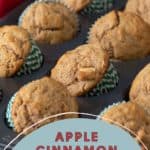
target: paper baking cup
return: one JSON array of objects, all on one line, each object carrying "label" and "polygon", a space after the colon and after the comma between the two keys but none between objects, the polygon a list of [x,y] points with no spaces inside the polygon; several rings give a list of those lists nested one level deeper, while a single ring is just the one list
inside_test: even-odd
[{"label": "paper baking cup", "polygon": [[95,14],[102,14],[107,12],[113,8],[114,0],[92,0],[92,1],[87,7],[82,10],[84,11],[81,11],[82,14],[89,15],[89,16]]},{"label": "paper baking cup", "polygon": [[3,97],[3,92],[1,88],[0,90],[0,101],[1,101]]},{"label": "paper baking cup", "polygon": [[105,93],[107,93],[114,89],[118,84],[119,80],[119,78],[118,74],[116,70],[112,64],[111,63],[108,69],[100,83],[97,84],[96,87],[86,94],[85,96],[91,97],[94,96],[99,96]]},{"label": "paper baking cup", "polygon": [[15,95],[13,96],[12,97],[9,102],[7,106],[6,113],[6,119],[7,123],[10,128],[14,128],[14,125],[11,114],[12,108],[13,103],[15,99]]},{"label": "paper baking cup", "polygon": [[31,42],[32,45],[31,50],[25,61],[25,62],[22,66],[20,70],[18,71],[16,75],[19,76],[31,74],[35,71],[37,70],[42,66],[43,62],[44,59],[41,51],[35,43],[36,42],[32,41]]}]

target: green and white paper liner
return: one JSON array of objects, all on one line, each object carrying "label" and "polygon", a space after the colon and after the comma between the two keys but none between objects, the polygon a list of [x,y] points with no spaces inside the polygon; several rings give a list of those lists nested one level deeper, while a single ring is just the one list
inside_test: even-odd
[{"label": "green and white paper liner", "polygon": [[85,8],[81,11],[81,14],[89,15],[89,16],[97,14],[102,14],[107,12],[113,8],[114,0],[92,0],[92,2]]},{"label": "green and white paper liner", "polygon": [[12,96],[7,106],[6,113],[6,119],[7,123],[10,128],[14,128],[14,125],[11,114],[13,102],[14,102],[16,94]]},{"label": "green and white paper liner", "polygon": [[33,72],[37,70],[42,66],[43,62],[43,56],[41,51],[37,45],[36,45],[34,41],[31,41],[32,47],[31,45],[31,50],[24,63],[21,68],[16,74],[16,76],[28,75],[33,73]]},{"label": "green and white paper liner", "polygon": [[108,69],[100,83],[97,84],[95,88],[94,88],[85,95],[85,96],[90,97],[95,96],[99,96],[105,93],[107,93],[114,89],[117,85],[119,81],[119,77],[117,72],[113,65],[111,63]]},{"label": "green and white paper liner", "polygon": [[3,92],[1,88],[0,90],[0,101],[1,101],[3,97]]}]

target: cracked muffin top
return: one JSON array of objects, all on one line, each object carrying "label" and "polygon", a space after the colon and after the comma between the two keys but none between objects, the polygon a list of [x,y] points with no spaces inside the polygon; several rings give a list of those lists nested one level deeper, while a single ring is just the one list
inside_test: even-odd
[{"label": "cracked muffin top", "polygon": [[63,3],[69,8],[70,8],[76,12],[80,11],[81,10],[87,6],[91,1],[92,0],[62,0]]},{"label": "cracked muffin top", "polygon": [[103,113],[102,118],[104,120],[113,124],[119,125],[120,126],[126,128],[131,131],[135,134],[136,134],[136,139],[142,141],[146,145],[149,150],[150,148],[150,118],[146,112],[141,108],[143,107],[138,106],[138,105],[131,102],[126,102],[128,103],[121,103],[117,105],[115,105],[109,108]]},{"label": "cracked muffin top", "polygon": [[15,74],[20,68],[24,62],[25,58],[26,58],[30,51],[31,45],[30,41],[30,37],[27,31],[24,29],[20,27],[16,26],[2,26],[4,27],[0,27],[0,69],[0,77],[9,77]]},{"label": "cracked muffin top", "polygon": [[[16,93],[14,101],[12,106],[12,110],[11,112],[15,131],[19,133],[23,131],[27,128],[41,120],[47,117],[61,113],[68,112],[78,112],[78,107],[77,102],[75,98],[70,96],[69,92],[67,90],[63,85],[56,81],[47,77],[32,82],[28,84],[23,87]],[[77,117],[77,115],[64,115],[64,116],[52,118],[40,123],[36,126],[33,127],[30,131],[43,125],[52,121],[57,120],[73,117]]]},{"label": "cracked muffin top", "polygon": [[150,54],[150,26],[146,23],[138,16],[132,13],[126,12],[121,12],[113,11],[98,19],[92,27],[89,34],[89,38],[88,43],[93,43],[91,44],[98,43],[105,51],[106,49],[109,53],[111,58],[121,60],[125,60],[141,58],[146,56]]},{"label": "cracked muffin top", "polygon": [[71,51],[66,52],[58,61],[56,65],[52,70],[51,73],[51,77],[56,80],[60,82],[67,87],[71,95],[75,96],[79,96],[84,94],[94,87],[95,87],[98,82],[100,82],[104,75],[107,70],[109,62],[109,58],[108,53],[100,48],[99,46],[95,45],[85,44],[87,45],[82,45],[78,47]]},{"label": "cracked muffin top", "polygon": [[58,44],[71,39],[75,36],[78,30],[78,19],[75,13],[71,12],[70,9],[69,9],[62,4],[57,3],[53,2],[36,2],[32,4],[23,12],[23,13],[20,19],[20,23],[19,24],[24,28],[28,30],[28,31],[31,35],[33,39],[40,43]]},{"label": "cracked muffin top", "polygon": [[134,80],[131,87],[130,92],[130,99],[135,102],[139,104],[141,106],[150,114],[150,63],[144,67],[145,68],[141,70]]},{"label": "cracked muffin top", "polygon": [[144,21],[148,23],[149,25],[150,23],[150,1],[148,0],[128,0],[127,4],[126,5],[125,11],[132,12],[142,17]]}]

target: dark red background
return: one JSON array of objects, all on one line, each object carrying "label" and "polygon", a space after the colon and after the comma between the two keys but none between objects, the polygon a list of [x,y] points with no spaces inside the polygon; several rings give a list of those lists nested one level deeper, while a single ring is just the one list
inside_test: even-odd
[{"label": "dark red background", "polygon": [[16,7],[24,1],[25,0],[0,0],[0,18],[5,17],[3,16],[8,15],[6,14],[12,10],[12,9]]}]

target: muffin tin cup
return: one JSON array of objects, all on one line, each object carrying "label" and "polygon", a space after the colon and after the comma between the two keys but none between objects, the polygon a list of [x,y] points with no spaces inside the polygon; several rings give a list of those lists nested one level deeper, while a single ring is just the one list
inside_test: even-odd
[{"label": "muffin tin cup", "polygon": [[31,50],[24,63],[21,68],[16,74],[16,76],[19,76],[31,74],[35,71],[39,69],[42,65],[44,60],[43,55],[41,51],[34,41],[32,40],[31,39],[31,43],[32,47],[31,45]]},{"label": "muffin tin cup", "polygon": [[[79,14],[80,22],[80,30],[76,37],[73,39],[64,43],[55,45],[43,44],[38,45],[41,51],[44,56],[44,61],[42,66],[36,71],[29,75],[17,76],[12,78],[0,79],[0,87],[3,91],[3,98],[0,102],[0,117],[0,132],[0,150],[3,150],[5,145],[9,143],[13,138],[17,136],[17,135],[12,129],[8,128],[8,124],[6,122],[6,109],[11,98],[20,88],[30,82],[30,81],[38,79],[46,75],[49,75],[50,70],[54,67],[58,59],[63,54],[67,51],[73,49],[78,46],[86,43],[87,38],[87,33],[89,29],[94,22],[99,16],[99,15],[95,15],[94,18]],[[133,80],[137,74],[146,64],[150,62],[150,56],[142,59],[126,61],[127,62],[111,62],[116,69],[119,75],[119,81],[117,86],[112,90],[108,93],[105,93],[99,96],[86,97],[86,96],[78,98],[79,108],[79,112],[82,112],[92,114],[99,115],[101,111],[102,111],[110,105],[114,103],[118,103],[124,99],[128,102],[128,94],[130,86]],[[5,19],[0,21],[1,25],[12,24],[17,24],[18,19],[23,10],[34,0],[27,0],[24,4],[16,9]],[[123,8],[124,1],[114,0],[114,4],[113,8],[117,8],[118,9]],[[80,115],[81,119],[85,115]],[[104,15],[103,12],[101,15]],[[91,118],[94,119],[96,118]]]},{"label": "muffin tin cup", "polygon": [[85,95],[88,97],[97,96],[99,96],[105,93],[108,93],[112,90],[117,86],[119,81],[119,77],[117,71],[114,67],[113,64],[110,64],[109,68],[108,69],[100,83],[97,84],[95,88],[94,88],[89,92]]},{"label": "muffin tin cup", "polygon": [[3,92],[1,88],[0,90],[0,101],[1,101],[3,97]]}]

